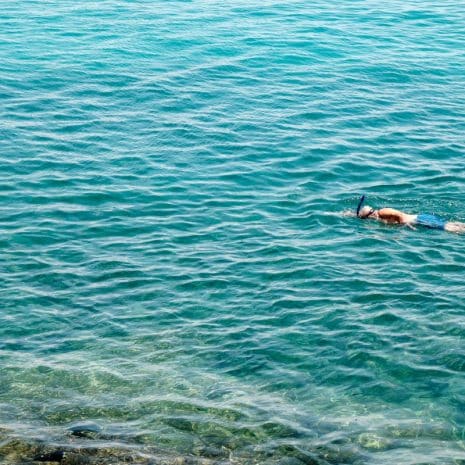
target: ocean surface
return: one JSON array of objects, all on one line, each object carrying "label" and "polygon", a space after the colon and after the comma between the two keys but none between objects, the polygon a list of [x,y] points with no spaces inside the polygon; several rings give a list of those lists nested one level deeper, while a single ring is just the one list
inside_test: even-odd
[{"label": "ocean surface", "polygon": [[434,213],[450,220],[465,222],[465,8],[463,2],[422,0],[257,1],[1,0],[0,15],[0,463],[29,463],[38,451],[63,451],[88,462],[164,464],[364,465],[465,464],[465,236],[442,231],[388,226],[350,216],[363,192],[371,206],[393,206],[412,213]]}]

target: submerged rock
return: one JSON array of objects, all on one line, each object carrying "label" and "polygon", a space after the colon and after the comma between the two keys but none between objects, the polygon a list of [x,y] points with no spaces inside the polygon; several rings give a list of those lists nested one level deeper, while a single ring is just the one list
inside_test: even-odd
[{"label": "submerged rock", "polygon": [[278,465],[303,465],[303,462],[297,458],[295,457],[284,457],[286,458],[282,458],[278,463]]},{"label": "submerged rock", "polygon": [[358,436],[357,441],[360,446],[368,450],[375,450],[377,451],[390,449],[391,445],[391,441],[389,439],[370,432],[366,432],[368,433],[363,433]]},{"label": "submerged rock", "polygon": [[67,453],[63,462],[62,461],[62,465],[88,465],[92,462],[91,458],[87,455],[79,453]]},{"label": "submerged rock", "polygon": [[211,447],[203,445],[199,445],[201,446],[198,446],[193,449],[193,453],[197,456],[213,459],[211,458],[219,458],[224,457],[228,454],[227,453],[226,451],[215,447]]},{"label": "submerged rock", "polygon": [[288,460],[292,458],[299,461],[303,464],[308,465],[321,465],[325,463],[324,461],[320,459],[317,455],[312,452],[302,449],[294,445],[290,444],[286,444],[280,446],[276,448],[276,452],[280,455],[282,455],[281,461]]},{"label": "submerged rock", "polygon": [[41,448],[36,444],[32,444],[21,440],[16,438],[2,440],[0,444],[0,463],[16,463],[22,461],[24,457],[30,458],[36,455],[40,452],[42,452],[42,448]]},{"label": "submerged rock", "polygon": [[64,459],[66,454],[65,451],[61,450],[55,450],[57,451],[48,452],[37,455],[33,458],[34,461],[47,462],[60,462]]},{"label": "submerged rock", "polygon": [[78,437],[88,438],[89,439],[93,439],[97,438],[102,429],[100,426],[95,423],[78,423],[74,424],[67,428],[71,435]]}]

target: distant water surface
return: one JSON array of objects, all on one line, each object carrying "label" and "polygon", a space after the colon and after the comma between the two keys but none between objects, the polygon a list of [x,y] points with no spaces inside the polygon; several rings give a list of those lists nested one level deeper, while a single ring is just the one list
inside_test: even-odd
[{"label": "distant water surface", "polygon": [[[465,10],[462,2],[346,0],[324,1],[91,1],[1,1],[0,16],[0,460],[16,464],[27,458],[26,444],[36,440],[55,447],[123,448],[151,461],[185,456],[204,464],[399,464],[465,464],[465,237],[439,231],[390,227],[344,215],[365,192],[370,204],[438,214],[447,219],[465,221]],[[98,425],[93,437],[73,437],[68,429],[77,424]]]}]

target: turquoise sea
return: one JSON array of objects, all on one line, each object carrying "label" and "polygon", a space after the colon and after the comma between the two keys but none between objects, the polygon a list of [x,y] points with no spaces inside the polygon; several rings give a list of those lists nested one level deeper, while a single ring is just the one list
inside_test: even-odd
[{"label": "turquoise sea", "polygon": [[249,1],[49,0],[1,0],[0,17],[0,464],[23,464],[41,461],[66,464],[317,465],[465,464],[465,236],[442,231],[388,226],[350,216],[362,192],[370,205],[396,207],[412,213],[434,213],[450,220],[465,221],[465,10],[463,2],[422,0]]}]

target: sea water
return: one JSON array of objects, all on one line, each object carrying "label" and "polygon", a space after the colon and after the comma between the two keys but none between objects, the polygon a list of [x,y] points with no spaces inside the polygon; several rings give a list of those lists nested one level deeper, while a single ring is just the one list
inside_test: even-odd
[{"label": "sea water", "polygon": [[[448,220],[465,221],[465,6],[460,2],[351,0],[323,1],[224,0],[162,1],[136,0],[25,1],[1,0],[0,15],[0,459],[9,464],[32,459],[34,447],[105,451],[112,461],[116,450],[131,450],[131,460],[149,463],[297,464],[465,464],[465,237],[441,231],[387,226],[350,217],[362,192],[371,206],[393,206],[411,213],[434,213]],[[72,428],[93,431],[74,436]]]}]

